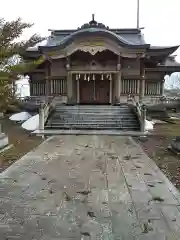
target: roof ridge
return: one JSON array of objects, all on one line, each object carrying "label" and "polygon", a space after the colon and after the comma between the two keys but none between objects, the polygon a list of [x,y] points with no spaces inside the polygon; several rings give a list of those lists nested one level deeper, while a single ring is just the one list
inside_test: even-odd
[{"label": "roof ridge", "polygon": [[[117,34],[119,33],[120,34],[136,34],[141,33],[141,29],[133,28],[111,28],[107,29],[107,30]],[[70,34],[78,31],[81,29],[58,29],[60,30],[56,29],[48,29],[48,31],[51,31],[51,34],[55,34],[55,36],[57,32],[57,35],[66,34]],[[94,27],[91,27],[88,29],[92,28]]]}]

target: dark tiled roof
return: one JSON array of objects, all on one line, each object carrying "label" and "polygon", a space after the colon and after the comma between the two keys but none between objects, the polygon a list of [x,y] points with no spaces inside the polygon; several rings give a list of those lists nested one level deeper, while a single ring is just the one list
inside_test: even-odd
[{"label": "dark tiled roof", "polygon": [[147,51],[148,56],[153,57],[158,57],[158,56],[162,58],[163,56],[167,58],[167,56],[171,55],[173,53],[177,50],[179,46],[165,46],[167,47],[163,46],[150,46],[149,50],[148,48]]},{"label": "dark tiled roof", "polygon": [[44,49],[48,47],[55,48],[53,49],[59,48],[63,48],[69,44],[69,43],[73,42],[76,37],[83,36],[93,35],[94,36],[108,36],[119,44],[130,48],[146,48],[150,46],[144,42],[140,34],[131,34],[127,34],[127,38],[125,33],[124,32],[123,36],[107,29],[91,27],[92,28],[84,28],[74,32],[66,36],[62,37],[61,33],[60,35],[54,33],[48,40],[46,45],[45,45],[39,48],[42,49]]},{"label": "dark tiled roof", "polygon": [[51,31],[51,35],[47,38],[46,42],[41,43],[32,48],[28,49],[28,51],[46,51],[46,49],[50,48],[55,50],[56,49],[63,48],[69,44],[69,43],[73,42],[76,37],[81,36],[86,36],[90,35],[97,36],[107,36],[111,38],[116,41],[119,45],[124,45],[125,47],[132,48],[146,48],[147,50],[147,54],[151,57],[161,56],[162,55],[167,56],[171,54],[175,51],[177,50],[178,46],[170,47],[155,46],[151,46],[145,42],[144,37],[141,31],[141,29],[134,28],[116,29],[110,29],[103,24],[101,23],[96,22],[93,17],[92,21],[83,25],[79,28],[78,29],[66,30],[49,30]]},{"label": "dark tiled roof", "polygon": [[27,50],[36,51],[38,50],[38,46],[52,47],[57,46],[64,43],[64,42],[69,40],[73,37],[79,34],[93,33],[97,32],[97,35],[101,33],[108,34],[120,41],[121,43],[134,46],[132,45],[138,46],[147,44],[145,41],[140,29],[111,29],[91,28],[84,28],[86,29],[72,30],[50,30],[52,35],[48,37],[46,41],[39,44],[32,48],[31,48]]}]

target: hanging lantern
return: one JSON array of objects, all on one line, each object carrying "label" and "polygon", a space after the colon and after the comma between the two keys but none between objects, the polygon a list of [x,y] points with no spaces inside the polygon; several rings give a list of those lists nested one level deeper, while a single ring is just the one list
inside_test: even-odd
[{"label": "hanging lantern", "polygon": [[84,78],[84,80],[87,80],[86,75],[85,73]]},{"label": "hanging lantern", "polygon": [[79,74],[78,78],[79,77],[80,80],[81,75]]},{"label": "hanging lantern", "polygon": [[91,79],[95,80],[95,75],[93,73],[93,78]]},{"label": "hanging lantern", "polygon": [[76,74],[76,80],[80,79],[79,78],[78,74]]},{"label": "hanging lantern", "polygon": [[101,78],[101,80],[104,80],[104,77],[102,73]]},{"label": "hanging lantern", "polygon": [[109,79],[109,74],[106,74],[106,78]]},{"label": "hanging lantern", "polygon": [[89,74],[87,78],[88,82],[90,81],[90,76]]}]

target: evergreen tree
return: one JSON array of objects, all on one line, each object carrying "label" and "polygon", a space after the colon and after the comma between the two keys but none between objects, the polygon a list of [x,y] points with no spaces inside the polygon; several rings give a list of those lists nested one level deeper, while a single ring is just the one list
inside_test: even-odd
[{"label": "evergreen tree", "polygon": [[41,37],[35,34],[26,41],[18,41],[22,34],[25,29],[32,27],[32,24],[27,23],[23,22],[19,17],[16,21],[5,21],[4,19],[0,19],[0,112],[6,111],[7,107],[13,103],[15,99],[15,91],[13,91],[13,86],[15,82],[20,76],[34,68],[38,65],[42,63],[43,59],[41,58],[36,61],[32,62],[25,62],[22,57],[21,57],[27,48],[33,46],[37,43],[43,40]]}]

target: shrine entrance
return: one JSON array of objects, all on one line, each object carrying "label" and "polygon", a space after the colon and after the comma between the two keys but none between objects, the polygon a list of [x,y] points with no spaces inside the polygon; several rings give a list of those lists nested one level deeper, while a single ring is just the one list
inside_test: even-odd
[{"label": "shrine entrance", "polygon": [[78,80],[79,82],[78,86],[79,88],[79,103],[82,104],[107,104],[111,103],[111,95],[110,91],[111,91],[112,78],[110,75],[104,76],[100,74],[89,76],[91,75],[84,75],[84,79],[83,77]]}]

